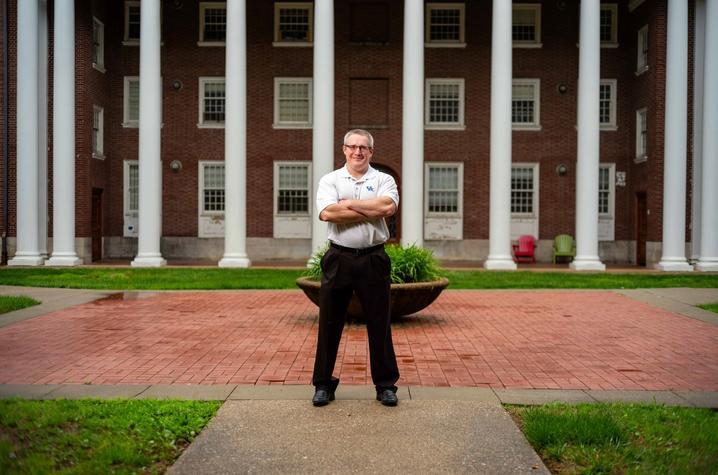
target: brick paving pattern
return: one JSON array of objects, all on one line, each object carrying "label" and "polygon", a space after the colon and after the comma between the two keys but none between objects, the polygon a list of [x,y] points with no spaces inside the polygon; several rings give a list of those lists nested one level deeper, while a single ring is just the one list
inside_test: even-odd
[{"label": "brick paving pattern", "polygon": [[[401,375],[400,385],[509,388],[691,390],[718,391],[718,327],[668,312],[608,291],[540,291],[532,292],[488,291],[446,291],[431,307],[392,326]],[[142,294],[137,298],[105,299],[0,328],[0,383],[183,384],[310,384],[317,329],[318,309],[298,291],[240,291]],[[343,384],[371,384],[365,327],[352,323],[344,332],[336,367]]]}]

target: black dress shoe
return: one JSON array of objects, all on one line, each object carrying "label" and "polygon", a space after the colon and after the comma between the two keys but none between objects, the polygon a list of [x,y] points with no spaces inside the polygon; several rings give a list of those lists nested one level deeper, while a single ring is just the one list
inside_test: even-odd
[{"label": "black dress shoe", "polygon": [[328,404],[335,399],[334,393],[324,389],[317,389],[313,397],[312,402],[314,406],[324,406]]},{"label": "black dress shoe", "polygon": [[398,402],[398,398],[395,392],[390,389],[385,389],[378,392],[376,399],[380,401],[382,405],[389,406],[396,406]]}]

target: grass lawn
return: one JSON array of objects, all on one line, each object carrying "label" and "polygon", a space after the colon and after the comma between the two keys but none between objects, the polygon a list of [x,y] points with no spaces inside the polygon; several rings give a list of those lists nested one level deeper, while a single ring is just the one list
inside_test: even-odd
[{"label": "grass lawn", "polygon": [[12,311],[40,304],[41,302],[29,297],[21,296],[6,296],[2,295],[0,298],[0,314],[6,313]]},{"label": "grass lawn", "polygon": [[718,412],[712,410],[654,405],[612,404],[588,404],[578,405],[553,404],[533,407],[513,406],[506,407],[522,429],[528,440],[553,473],[588,473],[703,474],[714,473],[718,462]]},{"label": "grass lawn", "polygon": [[4,400],[0,403],[0,473],[48,473],[52,472],[77,473],[162,473],[174,462],[181,452],[197,435],[219,408],[220,402],[137,400],[56,400],[40,401]]},{"label": "grass lawn", "polygon": [[715,303],[711,303],[700,305],[698,305],[699,307],[712,312],[718,313],[718,302],[713,302]]},{"label": "grass lawn", "polygon": [[[294,282],[304,271],[300,269],[251,269],[185,268],[139,269],[126,268],[40,268],[0,268],[0,285],[126,290],[181,290],[204,289],[296,289]],[[518,271],[514,272],[453,270],[445,272],[450,281],[450,289],[531,289],[535,288],[554,289],[576,288],[593,289],[690,287],[699,288],[718,288],[718,275],[700,274],[635,274],[540,272]]]}]

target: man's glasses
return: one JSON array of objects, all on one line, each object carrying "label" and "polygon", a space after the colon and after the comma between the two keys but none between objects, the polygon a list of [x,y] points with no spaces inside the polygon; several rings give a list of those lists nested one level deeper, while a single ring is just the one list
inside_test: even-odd
[{"label": "man's glasses", "polygon": [[355,151],[366,152],[373,150],[369,147],[364,145],[349,145],[345,144],[344,147],[345,147],[353,152]]}]

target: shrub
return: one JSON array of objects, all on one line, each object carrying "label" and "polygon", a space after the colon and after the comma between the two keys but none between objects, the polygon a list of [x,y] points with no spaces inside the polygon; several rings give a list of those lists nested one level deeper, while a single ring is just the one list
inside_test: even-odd
[{"label": "shrub", "polygon": [[[414,245],[402,246],[393,244],[384,247],[391,261],[391,283],[403,283],[422,282],[435,280],[443,275],[443,272],[434,258],[432,251]],[[320,249],[311,257],[305,275],[313,280],[319,280],[321,277],[320,261],[328,249],[328,245]]]}]

